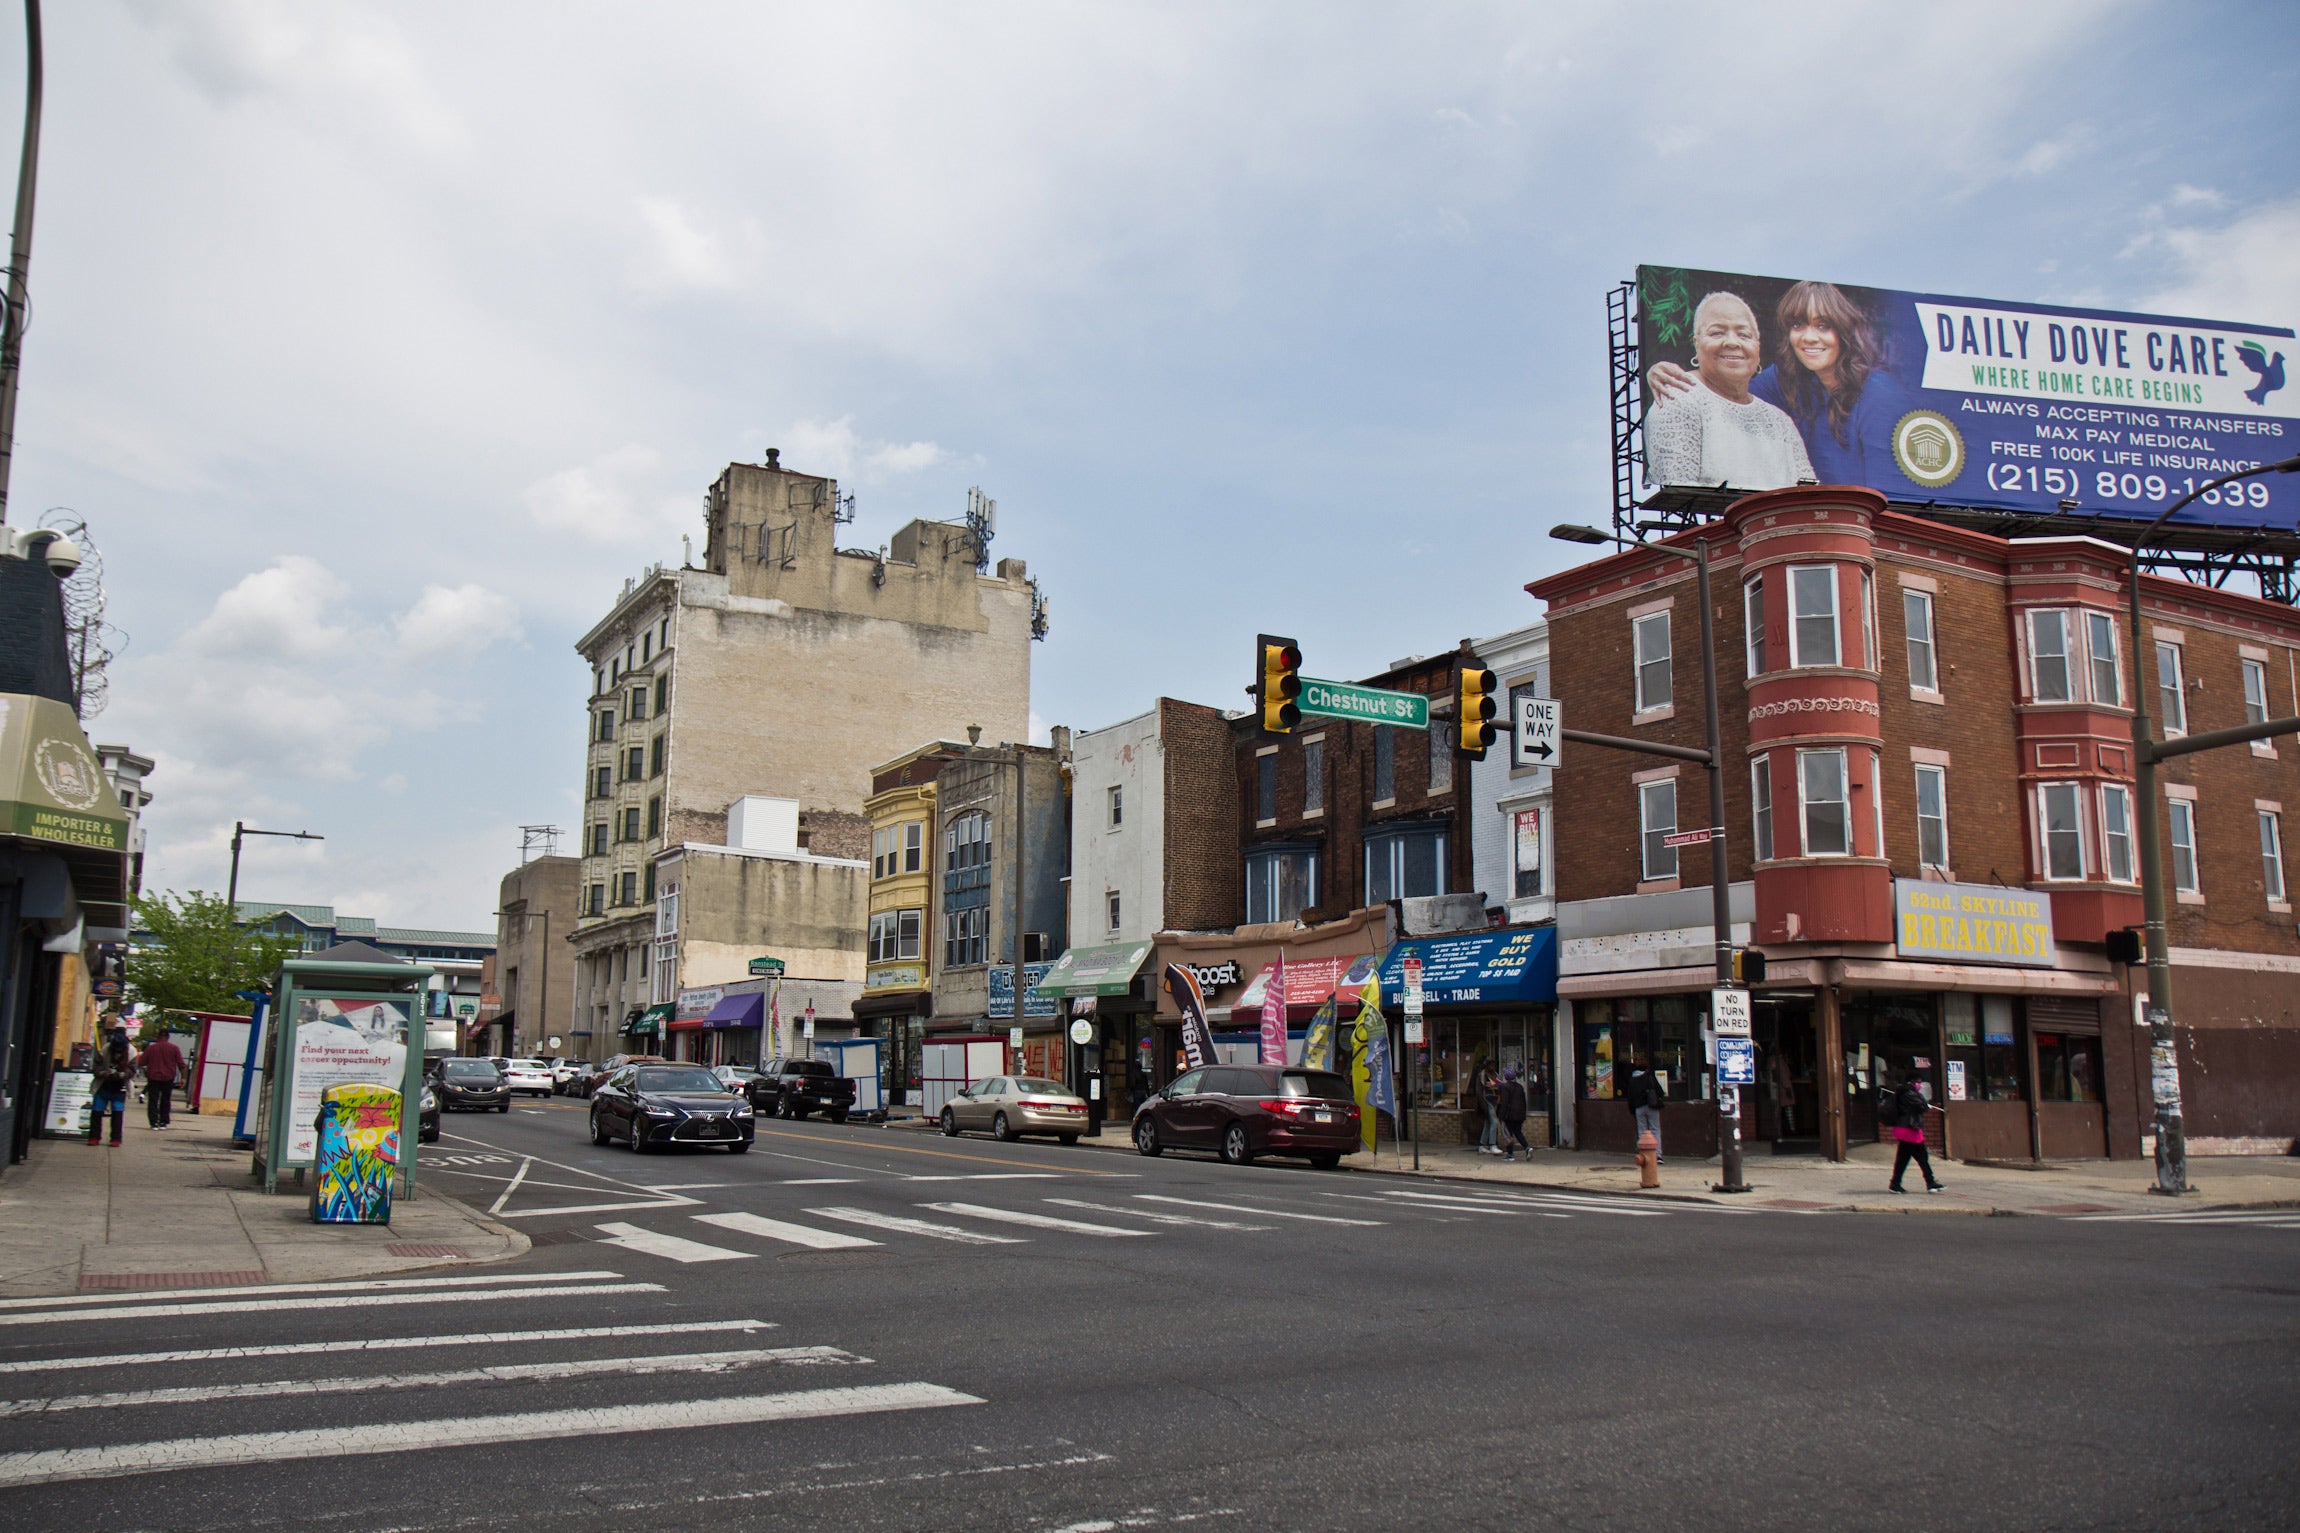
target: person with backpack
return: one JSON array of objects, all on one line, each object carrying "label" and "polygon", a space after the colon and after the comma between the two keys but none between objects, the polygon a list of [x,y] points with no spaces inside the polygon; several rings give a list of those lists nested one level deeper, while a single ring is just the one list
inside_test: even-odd
[{"label": "person with backpack", "polygon": [[1478,1151],[1483,1154],[1501,1154],[1498,1104],[1502,1083],[1490,1060],[1482,1060],[1475,1078],[1475,1089],[1484,1120]]},{"label": "person with backpack", "polygon": [[1912,1068],[1905,1075],[1900,1085],[1890,1095],[1893,1112],[1891,1133],[1897,1142],[1896,1156],[1889,1191],[1903,1195],[1907,1190],[1902,1184],[1906,1169],[1913,1159],[1923,1173],[1928,1193],[1939,1193],[1945,1186],[1934,1175],[1925,1141],[1924,1126],[1931,1103],[1920,1086],[1921,1074]]},{"label": "person with backpack", "polygon": [[1628,1100],[1633,1111],[1638,1137],[1650,1132],[1655,1140],[1656,1165],[1662,1163],[1661,1108],[1666,1099],[1666,1092],[1645,1059],[1640,1058],[1636,1063],[1628,1084]]},{"label": "person with backpack", "polygon": [[94,1060],[89,1145],[93,1147],[102,1142],[102,1124],[107,1110],[111,1115],[110,1146],[119,1147],[123,1141],[127,1096],[135,1068],[135,1058],[125,1027],[115,1027]]},{"label": "person with backpack", "polygon": [[1496,1098],[1494,1110],[1502,1129],[1501,1150],[1505,1161],[1515,1162],[1517,1148],[1524,1148],[1529,1159],[1532,1149],[1523,1132],[1529,1106],[1528,1092],[1520,1079],[1518,1067],[1512,1064],[1504,1070]]}]

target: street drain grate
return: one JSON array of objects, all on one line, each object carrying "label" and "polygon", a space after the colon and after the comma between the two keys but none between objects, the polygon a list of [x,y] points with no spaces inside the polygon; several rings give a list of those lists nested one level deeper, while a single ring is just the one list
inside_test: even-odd
[{"label": "street drain grate", "polygon": [[530,1246],[538,1248],[584,1242],[593,1238],[579,1231],[567,1230],[558,1231],[537,1231],[529,1236]]},{"label": "street drain grate", "polygon": [[394,1257],[409,1258],[446,1258],[467,1259],[470,1253],[463,1247],[433,1243],[396,1243],[386,1245],[386,1252]]},{"label": "street drain grate", "polygon": [[261,1284],[268,1275],[260,1270],[145,1273],[83,1274],[79,1287],[84,1290],[130,1290],[187,1287],[214,1287]]}]

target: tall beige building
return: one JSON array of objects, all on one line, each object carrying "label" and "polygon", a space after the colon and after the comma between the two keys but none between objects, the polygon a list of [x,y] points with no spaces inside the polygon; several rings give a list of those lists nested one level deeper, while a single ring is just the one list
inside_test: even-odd
[{"label": "tall beige building", "polygon": [[913,520],[879,552],[835,547],[841,502],[835,480],[784,470],[771,450],[764,465],[731,464],[708,491],[702,568],[654,568],[627,585],[610,612],[576,646],[594,670],[585,759],[579,912],[573,936],[576,1014],[598,1035],[621,1033],[644,1016],[660,988],[653,972],[658,858],[683,846],[726,847],[729,807],[754,794],[797,801],[799,849],[840,860],[868,858],[871,769],[925,739],[957,737],[972,723],[996,739],[1027,739],[1035,594],[1021,559],[999,559],[990,574],[979,571],[984,546],[968,523]]}]

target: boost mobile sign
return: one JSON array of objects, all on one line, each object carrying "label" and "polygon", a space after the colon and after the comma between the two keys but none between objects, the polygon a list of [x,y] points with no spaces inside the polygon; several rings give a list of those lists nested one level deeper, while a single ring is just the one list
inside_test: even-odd
[{"label": "boost mobile sign", "polygon": [[[1963,298],[1679,268],[1639,267],[1639,362],[1646,404],[1646,484],[1727,484],[1736,489],[1780,488],[1801,479],[1867,485],[1896,502],[2057,513],[2068,500],[2083,514],[2150,519],[2202,481],[2300,451],[2300,390],[2286,381],[2300,357],[2291,328]],[[2178,522],[2289,529],[2300,512],[2300,486],[2275,475],[2217,489],[2179,514]]]}]

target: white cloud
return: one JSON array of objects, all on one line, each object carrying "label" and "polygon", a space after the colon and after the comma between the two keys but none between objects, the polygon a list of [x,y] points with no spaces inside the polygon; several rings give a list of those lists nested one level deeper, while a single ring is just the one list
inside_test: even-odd
[{"label": "white cloud", "polygon": [[864,437],[855,430],[852,414],[832,421],[801,420],[784,429],[779,442],[792,466],[862,485],[874,485],[939,466],[950,460],[951,455],[934,441],[923,440],[901,443]]},{"label": "white cloud", "polygon": [[2287,325],[2300,318],[2300,267],[2292,253],[2300,247],[2300,197],[2250,209],[2223,224],[2155,230],[2153,244],[2167,251],[2177,274],[2164,287],[2147,297],[2140,306],[2149,311],[2235,321]]},{"label": "white cloud", "polygon": [[554,472],[528,485],[522,498],[535,521],[548,530],[570,533],[591,543],[606,544],[653,541],[691,516],[692,496],[672,492],[677,477],[653,448],[628,443],[584,464]]},{"label": "white cloud", "polygon": [[401,650],[413,657],[477,651],[499,640],[517,640],[523,636],[518,614],[509,599],[483,586],[469,583],[451,588],[435,585],[426,587],[413,608],[393,620]]},{"label": "white cloud", "polygon": [[646,240],[631,269],[631,282],[645,295],[662,298],[692,294],[721,294],[739,289],[763,242],[756,219],[740,219],[730,234],[708,224],[704,216],[671,197],[645,197],[637,205]]}]

